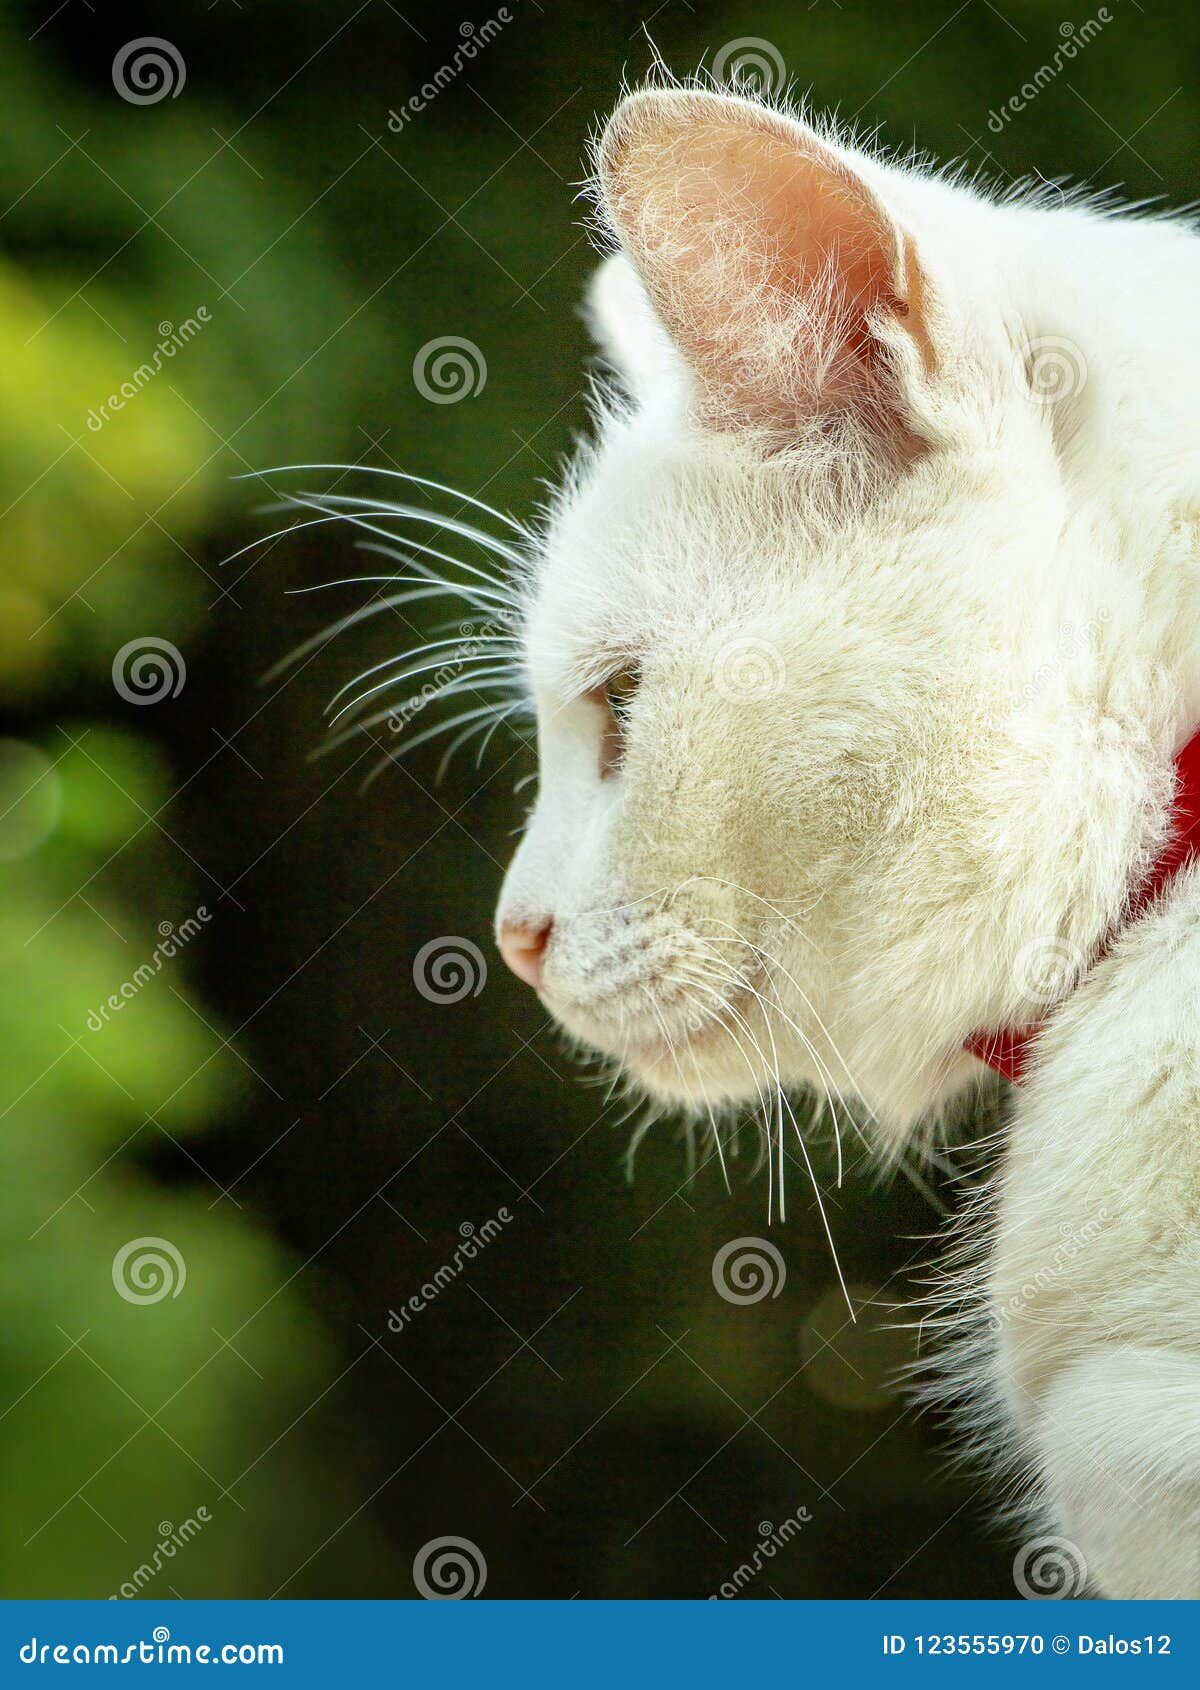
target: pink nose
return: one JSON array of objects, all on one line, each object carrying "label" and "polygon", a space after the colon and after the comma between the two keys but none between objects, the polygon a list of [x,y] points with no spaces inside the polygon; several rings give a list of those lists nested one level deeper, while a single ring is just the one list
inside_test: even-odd
[{"label": "pink nose", "polygon": [[550,918],[540,922],[529,923],[508,921],[501,923],[498,934],[498,944],[504,961],[517,977],[536,991],[541,989],[544,958],[553,926]]}]

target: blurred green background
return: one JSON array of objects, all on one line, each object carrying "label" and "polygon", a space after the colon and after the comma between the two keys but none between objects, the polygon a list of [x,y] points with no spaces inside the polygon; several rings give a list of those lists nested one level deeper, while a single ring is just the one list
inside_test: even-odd
[{"label": "blurred green background", "polygon": [[[652,1131],[626,1184],[619,1111],[580,1078],[525,993],[494,965],[479,996],[431,1003],[414,988],[413,955],[434,936],[461,935],[490,953],[491,908],[533,763],[520,737],[501,728],[479,773],[469,754],[435,787],[436,743],[359,795],[363,748],[309,762],[329,693],[439,616],[374,617],[264,686],[271,665],[370,591],[288,592],[363,570],[348,533],[326,525],[220,563],[269,526],[240,474],[298,460],[404,466],[526,516],[587,418],[581,394],[588,351],[576,307],[591,261],[576,195],[588,127],[657,51],[682,73],[735,44],[865,126],[1009,177],[1072,175],[1179,206],[1194,196],[1200,13],[1128,0],[1072,12],[1057,3],[551,5],[522,0],[468,15],[425,3],[177,0],[172,7],[5,2],[0,9],[0,689],[2,1264],[0,1268],[0,1587],[7,1596],[414,1596],[414,1556],[444,1535],[469,1539],[495,1596],[708,1596],[797,1508],[812,1517],[742,1588],[747,1597],[1009,1595],[1012,1545],[991,1527],[988,1485],[945,1466],[946,1427],[915,1416],[887,1381],[912,1341],[889,1328],[957,1187],[941,1168],[885,1185],[858,1164],[828,1205],[861,1320],[849,1327],[803,1171],[792,1169],[790,1218],[769,1234],[787,1264],[779,1296],[736,1306],[714,1292],[712,1257],[725,1242],[766,1232],[766,1191],[747,1142],[728,1197],[712,1165],[692,1178],[670,1127]],[[414,382],[414,359],[443,335],[471,340],[488,376],[458,403],[432,404]],[[503,1205],[512,1221],[400,1334],[386,1322]],[[166,95],[113,80],[125,44],[165,33],[184,73]],[[1019,114],[995,117],[1069,35],[1103,10],[1108,21]],[[473,34],[478,49],[402,127],[387,124]],[[119,410],[97,409],[174,335],[180,340]],[[140,695],[124,679],[148,639],[160,643]]]}]

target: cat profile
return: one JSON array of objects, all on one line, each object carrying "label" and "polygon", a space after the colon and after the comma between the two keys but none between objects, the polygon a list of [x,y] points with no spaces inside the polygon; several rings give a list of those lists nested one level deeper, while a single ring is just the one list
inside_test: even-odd
[{"label": "cat profile", "polygon": [[892,162],[800,112],[705,86],[650,86],[624,98],[595,144],[596,216],[608,248],[586,306],[611,381],[598,395],[596,427],[521,560],[516,665],[537,713],[539,793],[500,896],[496,931],[505,958],[575,1040],[617,1063],[633,1085],[718,1133],[745,1104],[766,1103],[775,1172],[802,1138],[789,1099],[802,1091],[849,1101],[882,1160],[894,1159],[947,1103],[977,1083],[979,1037],[1039,1022],[998,1182],[962,1224],[940,1301],[948,1376],[1010,1476],[1015,1509],[1069,1542],[1094,1591],[1110,1596],[1200,1596],[1200,874],[1184,866],[1149,909],[1127,918],[1172,829],[1173,758],[1200,723],[1200,330],[1200,241],[1184,220],[1123,214],[1083,197],[994,194],[914,160]]},{"label": "cat profile", "polygon": [[1200,875],[1189,869],[1093,964],[1165,843],[1173,793],[1172,758],[1200,721],[1200,415],[1194,402],[1200,243],[1185,222],[1117,215],[1101,204],[990,195],[916,164],[890,164],[800,115],[705,87],[656,87],[627,96],[597,141],[598,216],[611,244],[587,303],[600,348],[622,384],[549,515],[527,586],[521,655],[539,718],[539,797],[499,899],[500,948],[572,1035],[616,1060],[643,1088],[701,1117],[800,1086],[857,1099],[885,1158],[980,1071],[971,1036],[1050,1016],[1014,1106],[1006,1166],[947,1283],[953,1379],[990,1408],[990,1436],[1011,1467],[1016,1501],[1074,1546],[1095,1590],[1111,1596],[1200,1596]]}]

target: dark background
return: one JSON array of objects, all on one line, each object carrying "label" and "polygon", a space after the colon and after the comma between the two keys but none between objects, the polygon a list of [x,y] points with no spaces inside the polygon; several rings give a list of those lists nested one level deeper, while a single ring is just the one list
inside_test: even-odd
[{"label": "dark background", "polygon": [[[325,526],[221,563],[270,525],[240,473],[309,460],[403,466],[527,516],[587,419],[581,393],[589,350],[575,309],[592,260],[576,199],[587,131],[657,51],[684,74],[743,36],[769,43],[798,90],[883,135],[1009,178],[1069,175],[1180,206],[1194,195],[1199,17],[1193,9],[1110,0],[1105,26],[1020,115],[989,129],[989,119],[1096,10],[1022,3],[606,6],[509,0],[510,22],[399,135],[386,122],[454,53],[469,15],[422,3],[177,0],[173,6],[0,6],[0,687],[8,737],[0,748],[0,1115],[3,1131],[0,1395],[3,1593],[107,1596],[200,1508],[210,1519],[144,1586],[149,1596],[413,1596],[413,1557],[439,1536],[469,1538],[494,1596],[707,1596],[751,1557],[761,1534],[806,1507],[812,1519],[745,1587],[749,1597],[1010,1595],[1013,1542],[987,1524],[996,1500],[978,1474],[947,1470],[947,1427],[916,1416],[890,1382],[914,1341],[893,1324],[958,1186],[941,1166],[886,1181],[853,1157],[840,1192],[825,1152],[818,1165],[859,1325],[849,1325],[803,1169],[792,1166],[779,1295],[739,1307],[716,1294],[712,1258],[727,1240],[766,1234],[766,1190],[747,1134],[728,1197],[712,1164],[689,1178],[684,1145],[667,1123],[649,1133],[627,1184],[620,1110],[577,1069],[490,948],[491,910],[534,762],[520,736],[502,727],[477,772],[472,747],[436,787],[436,742],[359,794],[373,745],[310,761],[329,693],[439,617],[375,617],[264,686],[271,665],[370,590],[287,593],[363,569],[348,531]],[[455,404],[428,403],[412,379],[419,350],[446,334],[469,338],[487,361],[486,386]],[[490,965],[480,995],[433,1003],[414,988],[413,957],[431,938],[469,938]],[[187,68],[178,96],[134,105],[114,89],[113,56],[132,38],[167,36]],[[170,641],[187,669],[176,697],[132,703],[112,683],[114,655],[144,636]],[[113,1257],[134,1239],[166,1239],[185,1265],[172,1294],[141,1304],[117,1294]],[[386,1319],[503,1205],[513,1219],[401,1335]],[[209,322],[116,417],[89,429],[88,414],[201,305]],[[202,928],[97,1030],[88,1017],[191,916]]]}]

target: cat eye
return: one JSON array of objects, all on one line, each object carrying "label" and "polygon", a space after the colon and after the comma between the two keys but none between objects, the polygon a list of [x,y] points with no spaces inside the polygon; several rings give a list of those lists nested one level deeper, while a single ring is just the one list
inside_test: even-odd
[{"label": "cat eye", "polygon": [[611,676],[603,685],[602,692],[604,700],[617,722],[623,726],[640,685],[640,672],[636,666],[628,666]]},{"label": "cat eye", "polygon": [[592,695],[604,708],[606,718],[600,748],[600,778],[609,778],[618,771],[623,760],[625,729],[633,702],[637,695],[641,680],[640,669],[635,665],[627,665],[611,675]]}]

